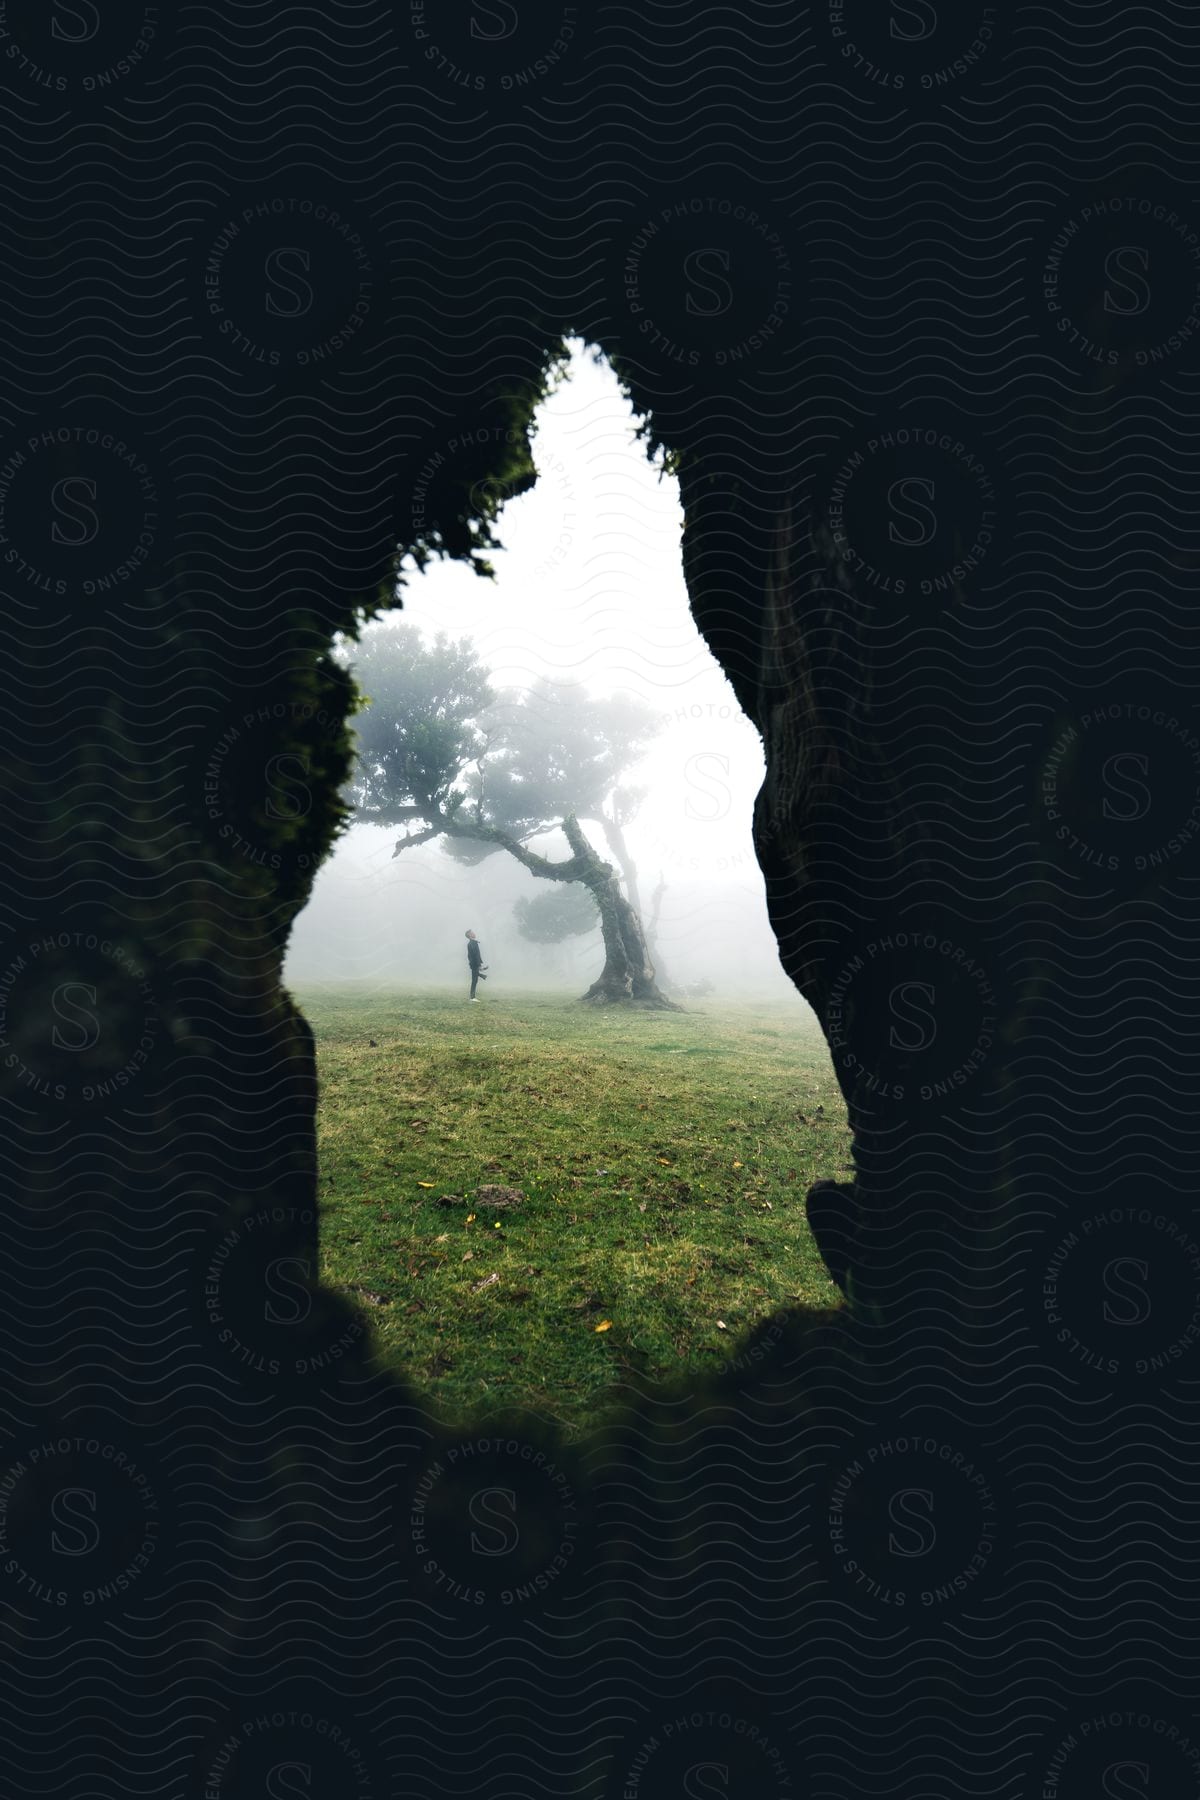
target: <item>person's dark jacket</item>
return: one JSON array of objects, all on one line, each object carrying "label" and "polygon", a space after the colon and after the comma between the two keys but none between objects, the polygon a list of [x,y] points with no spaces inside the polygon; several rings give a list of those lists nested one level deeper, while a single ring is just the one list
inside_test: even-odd
[{"label": "person's dark jacket", "polygon": [[482,954],[478,940],[471,939],[466,942],[469,967],[473,971],[478,971],[482,965]]}]

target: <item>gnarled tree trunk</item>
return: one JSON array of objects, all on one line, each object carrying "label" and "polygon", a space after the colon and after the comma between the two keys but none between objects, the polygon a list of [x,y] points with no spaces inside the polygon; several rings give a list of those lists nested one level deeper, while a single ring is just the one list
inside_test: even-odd
[{"label": "gnarled tree trunk", "polygon": [[[599,820],[607,844],[619,863],[629,901],[640,923],[644,917],[644,909],[641,900],[636,868],[619,818],[601,813]],[[664,969],[658,950],[655,931],[665,884],[661,879],[653,897],[655,902],[650,916],[641,927],[644,951],[653,958],[656,979],[662,986],[670,987],[671,983]]]},{"label": "gnarled tree trunk", "polygon": [[615,870],[592,848],[574,816],[564,820],[563,828],[581,871],[579,877],[591,891],[599,912],[605,948],[605,963],[601,974],[581,998],[590,1004],[631,1004],[660,1009],[683,1010],[665,996],[659,988],[638,913],[622,893]]}]

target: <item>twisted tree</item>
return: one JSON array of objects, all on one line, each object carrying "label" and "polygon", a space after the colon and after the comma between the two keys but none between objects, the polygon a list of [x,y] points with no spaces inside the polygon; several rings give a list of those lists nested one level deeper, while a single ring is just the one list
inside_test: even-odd
[{"label": "twisted tree", "polygon": [[[537,879],[583,884],[597,908],[605,950],[604,968],[582,999],[591,1004],[623,1004],[678,1010],[659,988],[637,909],[622,890],[618,872],[592,845],[578,820],[585,806],[594,808],[618,785],[621,766],[630,760],[651,728],[652,714],[627,702],[580,702],[566,731],[567,712],[549,683],[536,684],[526,695],[498,693],[472,645],[440,635],[427,647],[416,627],[403,623],[371,627],[351,655],[365,699],[356,721],[357,757],[349,788],[362,821],[406,827],[392,854],[439,838],[458,859],[473,863],[501,849],[514,857]],[[533,841],[557,830],[565,835],[571,856],[557,859],[530,848]],[[599,728],[605,708],[610,720],[624,720],[623,732]],[[578,727],[591,708],[594,728],[590,735]]]}]

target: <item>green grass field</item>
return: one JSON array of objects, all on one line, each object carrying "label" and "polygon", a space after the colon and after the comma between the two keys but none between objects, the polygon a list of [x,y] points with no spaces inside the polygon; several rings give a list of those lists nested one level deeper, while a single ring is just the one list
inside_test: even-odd
[{"label": "green grass field", "polygon": [[[674,1378],[730,1362],[749,1328],[782,1308],[835,1305],[838,1298],[807,1230],[803,1201],[808,1182],[820,1175],[844,1178],[850,1155],[845,1111],[824,1042],[800,1005],[761,1007],[693,1002],[686,1014],[627,1013],[583,1008],[566,996],[496,994],[470,1006],[461,994],[384,992],[311,987],[296,995],[315,1031],[321,1089],[319,1123],[323,1279],[354,1298],[373,1323],[377,1350],[445,1416],[460,1421],[496,1408],[528,1407],[577,1429],[628,1384]],[[476,1199],[482,1183],[520,1189],[524,1203],[502,1211]]]}]

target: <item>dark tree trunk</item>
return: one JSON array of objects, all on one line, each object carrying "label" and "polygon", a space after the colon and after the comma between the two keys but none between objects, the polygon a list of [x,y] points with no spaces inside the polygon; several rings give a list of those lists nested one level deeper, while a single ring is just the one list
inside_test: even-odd
[{"label": "dark tree trunk", "polygon": [[[638,884],[636,867],[631,854],[619,819],[602,814],[599,819],[607,844],[619,863],[629,901],[640,922],[645,916]],[[665,885],[661,879],[654,895],[655,904],[650,917],[640,929],[645,948],[653,959],[656,978],[662,986],[669,987],[671,983],[664,969],[657,945],[655,929]]]},{"label": "dark tree trunk", "polygon": [[605,963],[601,974],[582,997],[589,1004],[629,1004],[658,1009],[683,1010],[661,992],[638,914],[620,890],[620,884],[612,865],[604,861],[589,843],[577,821],[570,816],[563,825],[583,880],[597,902],[605,948]]}]

